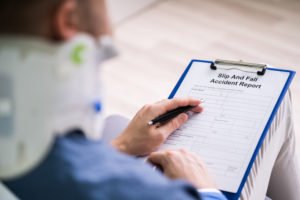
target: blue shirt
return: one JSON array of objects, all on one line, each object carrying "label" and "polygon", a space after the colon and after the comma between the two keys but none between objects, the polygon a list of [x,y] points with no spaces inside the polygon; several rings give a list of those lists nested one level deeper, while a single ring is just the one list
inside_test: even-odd
[{"label": "blue shirt", "polygon": [[[35,169],[23,176],[13,180],[5,181],[4,184],[22,200],[83,200],[171,200],[192,200],[201,199],[199,194],[195,188],[183,181],[173,181],[166,178],[156,171],[153,171],[150,166],[135,158],[122,154],[118,152],[108,145],[104,144],[100,141],[92,141],[85,138],[82,132],[78,131],[74,131],[66,136],[61,136],[56,139],[52,148],[46,157]],[[215,199],[222,200],[226,198],[221,194],[214,193],[203,193],[203,200]]]}]

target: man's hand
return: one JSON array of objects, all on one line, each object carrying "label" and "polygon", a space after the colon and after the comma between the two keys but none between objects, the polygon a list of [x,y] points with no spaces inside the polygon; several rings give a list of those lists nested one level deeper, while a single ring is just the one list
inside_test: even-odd
[{"label": "man's hand", "polygon": [[148,160],[152,163],[161,167],[165,175],[172,179],[183,179],[189,182],[199,189],[208,188],[212,189],[217,187],[216,186],[213,180],[210,176],[204,164],[196,154],[189,152],[185,150],[176,150],[174,151],[165,151],[157,152],[150,154]]},{"label": "man's hand", "polygon": [[138,156],[147,155],[156,150],[167,138],[170,134],[180,127],[183,123],[187,121],[188,117],[187,113],[182,113],[175,118],[168,122],[164,124],[156,125],[148,125],[148,122],[156,117],[176,108],[189,105],[196,106],[192,111],[197,112],[203,111],[199,104],[201,103],[200,100],[195,99],[191,98],[176,98],[178,99],[164,100],[159,102],[151,105],[145,105],[136,115],[122,134],[114,140],[112,141],[112,145],[116,147],[119,150],[128,154]]}]

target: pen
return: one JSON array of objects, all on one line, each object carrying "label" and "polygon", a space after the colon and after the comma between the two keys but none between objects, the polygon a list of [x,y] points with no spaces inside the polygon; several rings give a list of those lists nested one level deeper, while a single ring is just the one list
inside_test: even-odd
[{"label": "pen", "polygon": [[[153,125],[157,123],[163,123],[168,121],[174,118],[180,114],[183,113],[187,112],[196,107],[197,106],[189,106],[191,105],[188,106],[180,107],[173,110],[169,111],[166,113],[157,117],[152,120],[148,122],[148,125]],[[201,101],[202,102],[203,102],[202,98]]]}]

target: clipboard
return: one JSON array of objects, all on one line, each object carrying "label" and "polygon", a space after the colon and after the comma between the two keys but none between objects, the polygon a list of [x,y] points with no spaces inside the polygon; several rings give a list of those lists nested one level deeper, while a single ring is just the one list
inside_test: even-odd
[{"label": "clipboard", "polygon": [[169,96],[168,99],[172,99],[175,95],[181,84],[184,80],[189,71],[193,64],[198,62],[210,64],[211,70],[217,70],[220,68],[227,70],[237,69],[245,72],[246,73],[255,73],[260,76],[262,76],[269,71],[276,71],[289,73],[287,80],[282,90],[273,110],[265,126],[255,149],[239,187],[236,193],[234,193],[223,191],[221,192],[230,200],[238,200],[244,187],[257,155],[261,147],[269,129],[283,100],[294,77],[296,73],[295,71],[282,69],[273,68],[269,68],[266,64],[261,64],[251,63],[240,61],[217,60],[215,61],[201,60],[193,59],[186,68]]}]

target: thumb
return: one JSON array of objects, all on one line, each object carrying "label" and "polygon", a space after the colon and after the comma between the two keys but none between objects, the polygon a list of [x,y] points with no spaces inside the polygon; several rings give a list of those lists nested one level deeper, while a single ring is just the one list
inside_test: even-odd
[{"label": "thumb", "polygon": [[164,152],[153,152],[155,153],[151,153],[148,158],[148,161],[155,165],[164,166],[166,163],[167,162],[166,157]]},{"label": "thumb", "polygon": [[166,134],[165,136],[166,138],[173,132],[185,123],[188,119],[188,115],[185,113],[181,113],[181,114],[171,120],[162,126],[157,129],[160,129],[162,133]]}]

